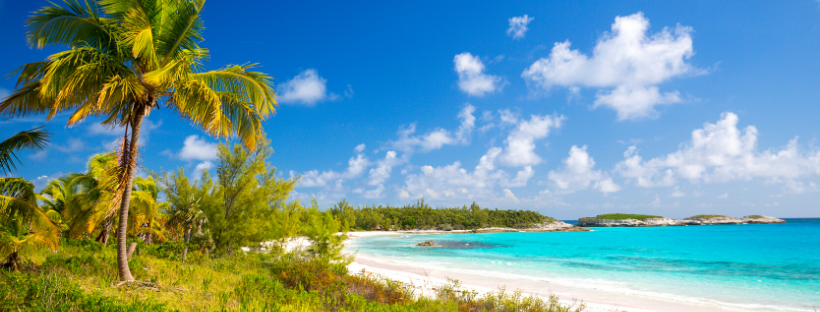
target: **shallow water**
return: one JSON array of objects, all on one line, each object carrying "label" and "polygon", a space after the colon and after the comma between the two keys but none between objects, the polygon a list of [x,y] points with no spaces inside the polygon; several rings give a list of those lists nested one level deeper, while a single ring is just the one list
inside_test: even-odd
[{"label": "shallow water", "polygon": [[[362,255],[398,264],[403,263],[488,276],[501,275],[518,279],[548,281],[556,285],[571,285],[673,301],[683,301],[744,310],[813,310],[820,307],[820,219],[787,219],[787,224],[734,225],[628,228],[594,228],[593,232],[450,234],[372,236],[354,240],[352,247]],[[435,240],[436,247],[414,247],[425,240]]]}]

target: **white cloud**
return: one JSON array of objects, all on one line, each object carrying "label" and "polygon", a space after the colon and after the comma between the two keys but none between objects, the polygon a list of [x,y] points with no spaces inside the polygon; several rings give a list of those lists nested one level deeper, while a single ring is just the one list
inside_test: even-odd
[{"label": "white cloud", "polygon": [[50,149],[47,147],[41,150],[38,150],[34,153],[28,155],[28,158],[37,161],[41,161],[45,159],[46,159]]},{"label": "white cloud", "polygon": [[[362,143],[354,149],[357,155],[348,159],[348,168],[343,172],[338,172],[331,170],[319,172],[318,170],[311,170],[306,172],[301,175],[301,179],[297,187],[332,187],[334,191],[339,192],[343,190],[343,182],[359,176],[363,173],[370,164],[369,160],[362,153],[364,150]],[[297,176],[295,171],[290,172],[291,177]]]},{"label": "white cloud", "polygon": [[507,189],[503,189],[504,198],[512,201],[516,203],[520,202],[519,201],[519,200],[514,194],[511,190]]},{"label": "white cloud", "polygon": [[213,168],[213,163],[210,161],[203,161],[196,166],[192,174],[193,179],[196,180],[202,179],[201,178],[203,174],[203,170],[208,170],[208,171]]},{"label": "white cloud", "polygon": [[665,28],[658,33],[648,34],[649,22],[641,12],[624,17],[618,16],[612,26],[612,32],[605,34],[598,40],[591,57],[584,54],[577,50],[571,50],[569,41],[555,44],[549,57],[538,60],[522,73],[522,77],[528,82],[548,90],[553,86],[560,86],[576,90],[580,87],[600,88],[594,106],[606,106],[616,110],[619,120],[657,116],[654,106],[661,104],[669,104],[683,102],[678,91],[661,93],[656,85],[674,78],[689,74],[700,74],[705,72],[696,68],[687,62],[694,54],[690,27],[678,26],[672,30]]},{"label": "white cloud", "polygon": [[519,39],[524,38],[526,33],[528,29],[527,25],[534,19],[525,14],[525,15],[517,17],[512,17],[508,19],[509,23],[509,27],[506,32],[508,36],[510,36],[514,39]]},{"label": "white cloud", "polygon": [[208,142],[203,138],[201,138],[197,135],[189,135],[184,141],[184,145],[178,156],[184,160],[197,160],[206,161],[215,160],[217,157],[217,144]]},{"label": "white cloud", "polygon": [[458,131],[453,135],[450,131],[440,128],[420,136],[415,136],[416,124],[414,123],[408,127],[400,130],[398,139],[389,144],[394,148],[406,152],[412,152],[419,147],[423,152],[439,149],[445,145],[464,144],[468,144],[475,125],[476,118],[472,115],[476,108],[469,104],[462,108],[458,115],[461,121]]},{"label": "white cloud", "polygon": [[71,153],[83,150],[85,148],[85,144],[83,143],[81,139],[75,138],[69,138],[67,143],[65,146],[61,145],[53,145],[54,148],[61,152],[66,153]]},{"label": "white cloud", "polygon": [[499,91],[503,88],[502,78],[497,76],[489,75],[484,73],[485,67],[480,59],[467,52],[454,56],[455,70],[459,77],[458,85],[461,91],[473,96],[483,96],[488,93]]},{"label": "white cloud", "polygon": [[[536,146],[535,140],[547,137],[551,128],[560,128],[564,117],[546,116],[532,115],[529,121],[525,120],[518,122],[516,127],[505,140],[506,146],[503,153],[500,158],[501,163],[510,166],[520,166],[535,165],[539,164],[542,160],[534,151]],[[502,121],[504,115],[502,110]]]},{"label": "white cloud", "polygon": [[725,193],[717,197],[719,199],[727,199],[729,195],[728,192]]},{"label": "white cloud", "polygon": [[684,145],[677,151],[664,156],[644,161],[635,147],[630,147],[624,155],[626,159],[617,164],[615,171],[624,177],[635,181],[640,186],[646,187],[675,185],[680,178],[695,183],[704,182],[708,183],[761,178],[770,183],[783,183],[792,191],[800,192],[799,187],[795,189],[791,186],[800,185],[798,179],[810,176],[820,175],[820,151],[802,152],[798,149],[797,138],[792,140],[781,150],[766,150],[761,152],[757,150],[758,129],[753,126],[748,126],[741,131],[737,126],[739,118],[735,113],[724,113],[716,124],[705,123],[703,128],[692,131],[691,142]]},{"label": "white cloud", "polygon": [[[277,87],[277,91],[279,95],[278,102],[300,104],[311,106],[318,102],[337,97],[335,94],[328,94],[326,86],[327,80],[319,76],[315,69],[307,69],[293,78],[282,84]],[[352,96],[352,88],[348,87],[349,95]]]},{"label": "white cloud", "polygon": [[365,150],[366,146],[363,142],[362,144],[357,145],[354,150],[357,153],[361,153]]},{"label": "white cloud", "polygon": [[594,170],[595,162],[588,154],[585,146],[579,148],[576,146],[572,146],[569,153],[569,157],[563,160],[565,167],[558,171],[550,171],[548,177],[555,185],[560,192],[569,193],[586,189],[591,187],[605,194],[620,191],[621,187],[613,182],[609,176],[599,170]]},{"label": "white cloud", "polygon": [[39,192],[40,191],[47,185],[49,181],[60,178],[64,175],[62,172],[58,172],[48,176],[44,175],[36,178],[32,180],[32,184],[33,183],[35,187],[35,191]]},{"label": "white cloud", "polygon": [[477,166],[470,172],[463,168],[460,161],[440,167],[424,166],[420,168],[421,174],[407,174],[405,181],[405,186],[401,189],[400,194],[406,194],[410,198],[419,198],[423,196],[433,199],[473,199],[477,198],[496,199],[498,195],[495,186],[514,187],[526,186],[527,182],[534,174],[532,167],[527,166],[518,172],[512,180],[507,172],[496,167],[495,163],[502,153],[502,148],[494,147],[488,150],[486,154],[481,157]]}]

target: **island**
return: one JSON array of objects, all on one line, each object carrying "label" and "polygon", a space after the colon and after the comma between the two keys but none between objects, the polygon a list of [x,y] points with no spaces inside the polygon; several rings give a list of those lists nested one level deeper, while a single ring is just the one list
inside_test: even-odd
[{"label": "island", "polygon": [[579,218],[577,226],[582,227],[643,227],[666,226],[708,225],[727,225],[750,224],[786,223],[785,220],[774,217],[758,215],[751,215],[740,218],[722,215],[696,215],[682,220],[669,218],[661,216],[637,214],[612,213],[614,214],[602,214],[595,217],[587,217]]}]

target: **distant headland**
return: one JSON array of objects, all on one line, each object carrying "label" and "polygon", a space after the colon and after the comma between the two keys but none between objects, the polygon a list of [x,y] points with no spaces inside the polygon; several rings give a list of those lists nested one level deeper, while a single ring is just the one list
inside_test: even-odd
[{"label": "distant headland", "polygon": [[636,214],[632,214],[614,213],[615,214],[604,214],[593,217],[587,217],[579,218],[577,226],[584,227],[642,227],[665,226],[709,225],[725,225],[748,224],[785,223],[785,220],[774,217],[759,215],[748,215],[740,218],[722,215],[697,215],[683,219],[674,219],[660,216]]}]

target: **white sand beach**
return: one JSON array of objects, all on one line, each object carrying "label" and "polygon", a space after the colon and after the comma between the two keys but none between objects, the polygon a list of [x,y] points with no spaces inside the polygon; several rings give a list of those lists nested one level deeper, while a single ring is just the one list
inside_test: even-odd
[{"label": "white sand beach", "polygon": [[[525,294],[539,296],[546,299],[551,295],[557,295],[563,304],[577,305],[583,302],[589,311],[598,312],[627,311],[631,312],[668,311],[744,311],[743,307],[727,307],[707,302],[696,302],[683,298],[676,298],[674,294],[669,294],[669,300],[647,296],[635,291],[631,292],[627,289],[608,289],[599,285],[583,285],[543,280],[522,279],[511,276],[493,276],[489,274],[477,274],[457,268],[447,269],[436,268],[424,263],[394,263],[357,253],[355,260],[349,267],[351,274],[369,274],[405,283],[414,286],[420,295],[435,296],[435,288],[448,284],[447,278],[453,278],[461,281],[463,289],[472,289],[481,294],[491,291],[497,291],[499,286],[505,286],[508,291],[519,289]],[[350,247],[357,238],[379,235],[408,235],[403,232],[355,232],[349,234],[348,252],[357,252],[354,248]]]}]

